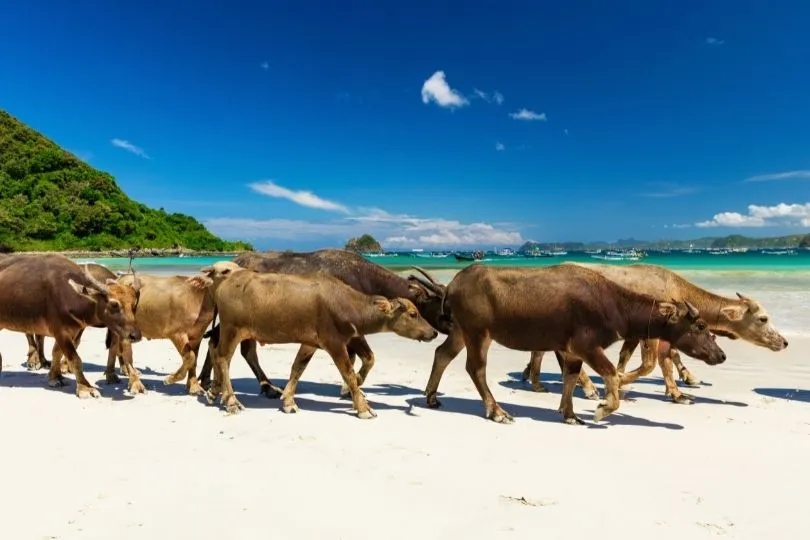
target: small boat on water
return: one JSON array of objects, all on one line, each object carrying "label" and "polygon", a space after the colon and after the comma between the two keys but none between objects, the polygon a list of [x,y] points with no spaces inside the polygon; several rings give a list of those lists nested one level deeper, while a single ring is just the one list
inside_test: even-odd
[{"label": "small boat on water", "polygon": [[797,254],[796,250],[792,249],[785,249],[781,250],[761,250],[759,253],[767,255],[795,255]]},{"label": "small boat on water", "polygon": [[474,261],[483,259],[484,255],[483,251],[478,250],[472,253],[455,253],[454,256],[457,261]]},{"label": "small boat on water", "polygon": [[603,254],[595,255],[591,255],[592,258],[600,260],[615,261],[636,261],[641,259],[644,255],[643,253],[633,248],[625,250],[608,250]]}]

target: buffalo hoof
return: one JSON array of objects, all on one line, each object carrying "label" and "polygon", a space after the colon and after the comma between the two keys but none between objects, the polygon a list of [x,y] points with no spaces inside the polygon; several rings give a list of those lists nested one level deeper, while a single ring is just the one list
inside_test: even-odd
[{"label": "buffalo hoof", "polygon": [[86,399],[91,397],[94,398],[99,398],[100,396],[98,389],[89,386],[79,385],[77,388],[77,396],[81,399]]},{"label": "buffalo hoof", "polygon": [[299,412],[299,409],[297,405],[293,402],[292,404],[284,404],[282,407],[282,411],[287,414],[290,414]]},{"label": "buffalo hoof", "polygon": [[53,379],[49,379],[48,382],[48,386],[52,388],[60,388],[66,386],[66,381],[61,375],[57,377],[59,378]]},{"label": "buffalo hoof", "polygon": [[571,416],[573,417],[564,418],[564,423],[570,425],[585,425],[585,422],[576,416]]},{"label": "buffalo hoof", "polygon": [[360,419],[372,419],[377,417],[377,413],[370,408],[366,409],[368,410],[358,412],[356,416]]},{"label": "buffalo hoof", "polygon": [[280,398],[283,393],[281,389],[275,386],[268,382],[263,382],[260,386],[260,394],[270,399],[276,399]]},{"label": "buffalo hoof", "polygon": [[226,412],[229,415],[234,415],[245,409],[244,405],[240,402],[233,396],[226,400],[225,406]]},{"label": "buffalo hoof", "polygon": [[429,397],[427,398],[426,403],[427,407],[433,409],[437,409],[442,407],[442,403],[439,401],[437,397],[433,396],[434,397]]},{"label": "buffalo hoof", "polygon": [[684,393],[682,393],[676,397],[670,396],[673,402],[678,404],[682,404],[689,405],[694,404],[696,398],[692,395]]},{"label": "buffalo hoof", "polygon": [[594,422],[598,422],[600,421],[609,415],[614,411],[609,410],[606,405],[600,404],[595,410],[593,418]]},{"label": "buffalo hoof", "polygon": [[600,396],[597,390],[593,389],[590,393],[586,391],[584,393],[586,399],[593,400],[599,400]]},{"label": "buffalo hoof", "polygon": [[177,378],[175,374],[174,374],[167,376],[163,381],[164,385],[170,385],[175,383],[180,379],[178,376]]},{"label": "buffalo hoof", "polygon": [[133,380],[131,377],[128,386],[128,392],[133,395],[138,394],[146,394],[147,390],[143,382],[139,379]]},{"label": "buffalo hoof", "polygon": [[202,395],[205,391],[201,385],[196,381],[188,385],[188,394],[193,396]]},{"label": "buffalo hoof", "polygon": [[510,424],[514,423],[514,419],[512,416],[502,409],[499,408],[494,411],[488,415],[489,419],[497,423],[502,424]]},{"label": "buffalo hoof", "polygon": [[701,386],[702,381],[690,373],[688,373],[681,379],[687,387],[696,388]]},{"label": "buffalo hoof", "polygon": [[532,385],[532,391],[534,392],[541,393],[545,393],[549,392],[548,388],[544,385],[540,383],[539,383],[535,385]]},{"label": "buffalo hoof", "polygon": [[106,384],[117,384],[121,382],[120,378],[113,372],[108,372],[110,373],[105,373],[105,380]]}]

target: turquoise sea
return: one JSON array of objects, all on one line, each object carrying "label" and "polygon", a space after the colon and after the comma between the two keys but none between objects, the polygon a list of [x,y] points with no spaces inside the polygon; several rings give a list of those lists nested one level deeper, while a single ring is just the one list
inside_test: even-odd
[{"label": "turquoise sea", "polygon": [[[688,253],[681,252],[651,253],[638,262],[660,265],[674,270],[700,286],[717,293],[733,297],[737,291],[760,301],[770,313],[775,325],[786,335],[810,335],[810,250],[796,250],[794,255],[777,255],[752,252],[713,255],[706,252]],[[405,275],[411,272],[410,266],[417,265],[429,271],[442,282],[448,282],[457,271],[472,263],[467,261],[456,261],[453,256],[435,257],[404,254],[396,256],[375,256],[368,259]],[[133,263],[136,271],[153,274],[193,275],[202,267],[231,257],[174,257],[136,258]],[[557,264],[564,261],[595,262],[624,265],[637,261],[610,261],[596,260],[588,253],[570,253],[564,256],[536,258],[492,256],[478,262],[487,265],[530,267]],[[93,260],[114,270],[126,270],[130,262],[128,258],[81,258],[77,262]]]}]

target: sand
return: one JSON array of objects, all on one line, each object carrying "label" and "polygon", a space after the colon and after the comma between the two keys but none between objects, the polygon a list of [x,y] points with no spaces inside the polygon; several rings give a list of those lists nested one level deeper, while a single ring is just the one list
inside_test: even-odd
[{"label": "sand", "polygon": [[[542,376],[552,392],[538,395],[517,380],[529,354],[492,346],[488,377],[496,399],[517,418],[512,426],[484,420],[482,404],[464,369],[464,352],[449,368],[442,383],[444,409],[426,410],[422,395],[436,343],[423,344],[384,334],[368,338],[378,358],[365,390],[379,417],[361,421],[351,414],[351,402],[338,398],[339,374],[326,354],[319,351],[299,385],[299,414],[284,415],[278,401],[256,396],[257,386],[245,364],[237,357],[231,372],[245,411],[233,417],[185,393],[183,384],[164,386],[161,379],[179,365],[179,357],[167,341],[143,342],[135,346],[135,361],[151,391],[146,395],[127,397],[123,385],[101,385],[102,397],[94,401],[75,398],[72,376],[66,389],[46,389],[46,372],[27,373],[23,365],[27,343],[21,334],[1,332],[0,343],[5,368],[0,378],[0,403],[3,407],[3,457],[0,524],[4,539],[125,539],[270,537],[312,539],[587,538],[803,538],[810,532],[806,490],[810,469],[806,461],[810,447],[810,338],[792,338],[790,347],[780,354],[718,337],[731,359],[715,368],[685,357],[688,366],[707,383],[694,391],[698,402],[692,406],[668,403],[658,375],[636,382],[619,412],[597,425],[567,426],[556,413],[561,388],[558,367],[549,356]],[[105,355],[101,330],[89,329],[79,349],[91,381],[101,380]],[[278,385],[287,379],[295,345],[260,348],[263,367]],[[575,408],[589,424],[595,404],[576,391]],[[615,360],[619,345],[609,350]]]}]

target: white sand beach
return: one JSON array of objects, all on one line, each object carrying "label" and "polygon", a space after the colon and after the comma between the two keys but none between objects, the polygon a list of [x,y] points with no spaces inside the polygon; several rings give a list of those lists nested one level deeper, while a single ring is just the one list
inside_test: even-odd
[{"label": "white sand beach", "polygon": [[[378,357],[365,390],[379,417],[362,421],[350,414],[350,401],[338,399],[338,372],[326,354],[319,351],[299,385],[299,414],[287,415],[279,410],[279,401],[256,396],[257,384],[241,357],[235,357],[231,374],[246,410],[234,417],[185,394],[183,384],[164,386],[161,379],[179,365],[179,358],[167,341],[143,342],[135,346],[135,361],[151,390],[146,396],[126,397],[123,385],[106,386],[101,379],[105,358],[102,330],[89,329],[79,349],[91,381],[99,380],[103,397],[94,401],[75,398],[72,376],[65,390],[46,389],[46,372],[28,373],[23,366],[27,344],[22,334],[0,332],[4,369],[0,382],[5,447],[0,508],[3,536],[12,539],[104,539],[256,537],[359,539],[520,538],[737,538],[804,538],[810,531],[805,490],[810,473],[805,461],[810,449],[810,339],[794,337],[788,350],[778,353],[722,339],[729,361],[713,368],[685,357],[689,367],[707,383],[695,390],[696,405],[676,405],[665,400],[658,375],[636,382],[619,412],[596,426],[565,426],[556,412],[561,388],[557,364],[550,355],[543,368],[551,393],[537,394],[516,380],[529,355],[494,345],[490,353],[489,380],[496,398],[517,419],[513,425],[499,425],[484,419],[482,404],[464,368],[464,352],[449,368],[442,383],[444,409],[427,410],[421,393],[428,377],[434,346],[383,334],[368,338]],[[277,384],[286,380],[296,346],[261,347],[262,366]],[[574,406],[589,423],[595,404],[578,394]]]}]

